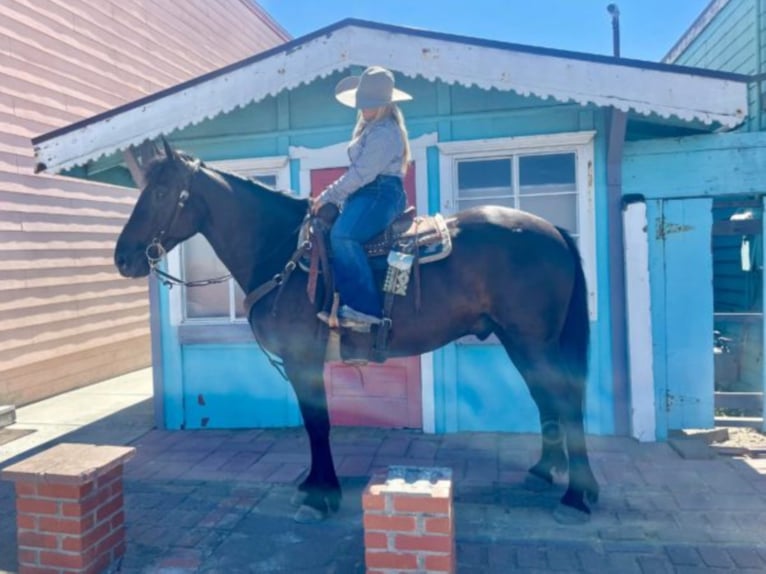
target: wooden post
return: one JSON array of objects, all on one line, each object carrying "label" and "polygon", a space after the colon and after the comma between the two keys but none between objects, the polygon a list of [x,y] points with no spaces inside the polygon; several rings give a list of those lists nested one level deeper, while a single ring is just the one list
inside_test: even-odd
[{"label": "wooden post", "polygon": [[135,449],[131,447],[101,446],[85,444],[60,444],[7,468],[0,473],[3,479],[15,482],[16,491],[19,574],[99,574],[120,560],[125,551],[125,543],[122,476],[124,462],[134,455]]},{"label": "wooden post", "polygon": [[391,466],[387,473],[374,476],[363,493],[365,560],[368,574],[418,573],[425,572],[432,574],[455,574],[456,568],[453,499],[451,469]]}]

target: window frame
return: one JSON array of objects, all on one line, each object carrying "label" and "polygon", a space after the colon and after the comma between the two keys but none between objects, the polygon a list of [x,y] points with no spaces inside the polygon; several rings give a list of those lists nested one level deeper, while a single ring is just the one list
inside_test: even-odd
[{"label": "window frame", "polygon": [[513,162],[514,198],[517,192],[519,156],[564,153],[574,153],[576,170],[578,242],[587,284],[589,317],[592,322],[598,319],[597,301],[596,234],[594,164],[594,142],[596,130],[530,136],[524,136],[442,142],[437,143],[439,154],[439,169],[441,189],[440,211],[445,214],[454,214],[458,204],[458,181],[457,177],[458,163],[464,160],[492,159],[502,157],[511,157]]},{"label": "window frame", "polygon": [[[229,298],[229,317],[186,318],[186,286],[171,290],[169,294],[169,315],[171,325],[191,329],[198,327],[212,327],[239,326],[248,325],[247,317],[237,317],[234,302],[234,298],[236,294],[236,283],[232,278],[227,281]],[[205,161],[206,165],[246,177],[252,177],[258,175],[271,175],[276,176],[276,188],[281,189],[290,189],[290,158],[286,156],[269,156],[213,161]],[[183,245],[169,253],[167,258],[168,272],[173,275],[183,278]]]}]

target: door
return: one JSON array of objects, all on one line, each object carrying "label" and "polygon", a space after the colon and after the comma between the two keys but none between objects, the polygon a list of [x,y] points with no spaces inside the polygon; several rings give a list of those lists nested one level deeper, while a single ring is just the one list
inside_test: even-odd
[{"label": "door", "polygon": [[[342,363],[328,363],[325,368],[325,381],[331,422],[335,425],[369,426],[391,428],[422,428],[422,420],[420,358],[416,357],[389,359],[384,364],[371,364],[363,367],[349,366]],[[345,168],[327,168],[311,170],[311,196],[316,196],[329,184],[345,172]],[[409,205],[415,205],[415,167],[412,163],[404,183]]]},{"label": "door", "polygon": [[711,245],[712,215],[712,200],[704,198],[659,201],[659,212],[650,224],[650,236],[656,243],[656,252],[661,259],[658,272],[663,274],[664,296],[657,303],[662,317],[660,331],[655,333],[655,343],[660,351],[656,368],[659,389],[658,408],[665,410],[657,420],[665,420],[667,430],[690,428],[711,428],[714,423],[714,367],[711,349],[713,341],[713,271]]}]

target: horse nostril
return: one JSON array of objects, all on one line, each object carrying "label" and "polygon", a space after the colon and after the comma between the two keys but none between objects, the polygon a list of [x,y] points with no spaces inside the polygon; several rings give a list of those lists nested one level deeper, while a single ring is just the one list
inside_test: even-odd
[{"label": "horse nostril", "polygon": [[126,269],[127,265],[127,261],[124,255],[120,254],[116,254],[114,259],[116,267],[120,270]]}]

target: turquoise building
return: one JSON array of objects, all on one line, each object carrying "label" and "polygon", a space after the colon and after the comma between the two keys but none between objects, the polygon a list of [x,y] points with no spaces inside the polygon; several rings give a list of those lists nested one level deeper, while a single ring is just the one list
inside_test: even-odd
[{"label": "turquoise building", "polygon": [[[708,70],[675,63],[655,63],[496,42],[354,20],[346,20],[239,63],[35,139],[39,168],[85,179],[131,185],[130,167],[141,163],[141,144],[162,134],[176,146],[213,165],[289,189],[303,197],[319,191],[347,165],[345,149],[355,117],[332,98],[337,80],[374,63],[394,70],[398,86],[415,97],[404,105],[414,158],[406,184],[411,202],[420,213],[449,213],[477,203],[499,203],[535,212],[566,228],[578,239],[587,274],[592,335],[585,426],[593,434],[631,434],[642,440],[656,440],[678,425],[712,422],[712,391],[708,394],[697,379],[713,374],[712,259],[689,251],[709,240],[714,175],[732,164],[705,160],[714,149],[719,162],[734,162],[756,194],[758,161],[737,147],[738,138],[763,137],[740,131],[751,123],[753,92],[750,71]],[[300,416],[292,392],[254,343],[241,308],[242,295],[232,283],[200,289],[168,289],[151,283],[157,424],[174,429],[300,425]],[[527,390],[499,343],[465,338],[424,356],[356,369],[338,364],[327,365],[326,382],[333,423],[420,428],[427,432],[482,431],[538,432],[538,414]],[[219,275],[222,269],[204,241],[196,238],[171,254],[168,271],[193,279]],[[690,398],[672,403],[670,395]]]}]

